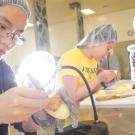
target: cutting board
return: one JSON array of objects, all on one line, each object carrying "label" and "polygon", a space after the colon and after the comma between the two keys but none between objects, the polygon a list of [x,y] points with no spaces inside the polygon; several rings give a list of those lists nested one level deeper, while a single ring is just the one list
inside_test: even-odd
[{"label": "cutting board", "polygon": [[[118,95],[115,95],[111,89],[110,92],[106,92],[108,93],[104,96],[96,96],[95,94],[95,98],[97,101],[101,101],[112,100],[113,99],[124,98],[128,97],[135,96],[135,90],[134,90],[130,93]],[[109,91],[109,90],[108,89],[108,91]]]}]

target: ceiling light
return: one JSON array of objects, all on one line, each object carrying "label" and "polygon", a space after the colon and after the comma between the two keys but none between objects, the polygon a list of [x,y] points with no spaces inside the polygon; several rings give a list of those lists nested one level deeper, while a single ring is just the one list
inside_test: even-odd
[{"label": "ceiling light", "polygon": [[96,13],[92,10],[90,9],[89,9],[85,9],[81,10],[82,13],[88,15]]}]

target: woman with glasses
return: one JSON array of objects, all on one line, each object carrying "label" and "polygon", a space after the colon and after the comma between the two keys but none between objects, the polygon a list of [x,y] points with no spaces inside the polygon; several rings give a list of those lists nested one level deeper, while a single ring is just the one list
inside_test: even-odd
[{"label": "woman with glasses", "polygon": [[[0,94],[0,135],[8,135],[8,124],[10,123],[14,123],[23,121],[25,121],[19,124],[14,124],[14,126],[18,129],[22,131],[24,130],[28,132],[32,132],[36,130],[36,125],[34,124],[30,118],[32,114],[41,110],[47,107],[50,103],[50,102],[45,92],[35,90],[35,89],[26,88],[22,88],[16,87],[18,85],[16,85],[13,73],[10,67],[6,63],[3,59],[3,58],[16,44],[21,43],[22,38],[22,34],[24,31],[27,21],[29,17],[30,13],[27,2],[26,0],[0,0]],[[57,107],[57,102],[60,102],[55,100],[55,105],[53,109],[54,111]]]}]

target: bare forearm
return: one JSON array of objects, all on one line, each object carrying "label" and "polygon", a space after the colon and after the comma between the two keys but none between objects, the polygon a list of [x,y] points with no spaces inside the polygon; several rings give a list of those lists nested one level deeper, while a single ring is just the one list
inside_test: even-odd
[{"label": "bare forearm", "polygon": [[[89,95],[89,93],[86,87],[86,85],[84,85],[80,86],[79,82],[79,78],[72,76],[68,75],[70,76],[65,76],[63,77],[63,81],[65,88],[66,89],[67,89],[70,95],[75,98],[76,101],[79,101],[85,98]],[[93,93],[97,91],[100,88],[101,82],[108,82],[112,80],[115,76],[115,74],[114,70],[105,70],[103,71],[96,76],[98,77],[96,77],[90,81],[89,80],[89,85],[91,89],[91,90]]]},{"label": "bare forearm", "polygon": [[[78,100],[79,101],[83,99],[89,95],[89,93],[86,87],[86,85],[82,85],[84,86],[79,87],[78,91],[77,89],[76,100]],[[101,83],[99,79],[98,78],[97,76],[96,78],[90,81],[89,84],[90,88],[92,92],[93,93],[97,91],[100,87],[100,83]]]}]

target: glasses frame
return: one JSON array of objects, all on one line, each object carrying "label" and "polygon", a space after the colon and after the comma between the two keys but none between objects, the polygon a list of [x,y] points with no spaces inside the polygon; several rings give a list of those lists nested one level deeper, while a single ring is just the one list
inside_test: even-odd
[{"label": "glasses frame", "polygon": [[11,40],[12,43],[19,44],[16,42],[21,41],[23,43],[25,40],[24,36],[20,33],[14,32],[12,32],[11,28],[5,24],[4,25],[4,21],[1,21],[1,18],[0,20],[0,36],[3,38]]}]

